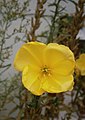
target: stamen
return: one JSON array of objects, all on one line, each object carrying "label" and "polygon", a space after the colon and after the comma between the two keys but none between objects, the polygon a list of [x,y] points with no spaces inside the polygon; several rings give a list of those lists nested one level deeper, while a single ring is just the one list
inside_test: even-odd
[{"label": "stamen", "polygon": [[49,75],[47,76],[51,75],[51,71],[45,64],[45,66],[41,68],[41,71],[44,76]]}]

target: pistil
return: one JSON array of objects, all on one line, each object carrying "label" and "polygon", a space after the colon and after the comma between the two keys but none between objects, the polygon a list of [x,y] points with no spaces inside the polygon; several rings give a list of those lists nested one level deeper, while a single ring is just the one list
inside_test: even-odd
[{"label": "pistil", "polygon": [[48,75],[48,77],[51,73],[51,71],[45,64],[45,66],[41,68],[41,71],[44,76]]}]

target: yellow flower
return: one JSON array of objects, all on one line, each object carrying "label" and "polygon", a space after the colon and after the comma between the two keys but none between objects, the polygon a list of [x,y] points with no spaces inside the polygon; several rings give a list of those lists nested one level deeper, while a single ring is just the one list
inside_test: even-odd
[{"label": "yellow flower", "polygon": [[44,93],[45,92],[54,93],[58,93],[70,90],[73,88],[73,83],[74,85],[73,78],[73,72],[75,64],[74,56],[70,49],[67,47],[63,45],[59,45],[55,43],[51,43],[47,45],[43,43],[35,42],[30,42],[23,45],[22,46],[17,53],[14,62],[14,66],[17,70],[22,71],[22,82],[26,88],[34,94],[36,95],[40,95]]},{"label": "yellow flower", "polygon": [[85,54],[84,53],[79,56],[79,59],[76,60],[76,67],[80,72],[83,77],[85,74]]}]

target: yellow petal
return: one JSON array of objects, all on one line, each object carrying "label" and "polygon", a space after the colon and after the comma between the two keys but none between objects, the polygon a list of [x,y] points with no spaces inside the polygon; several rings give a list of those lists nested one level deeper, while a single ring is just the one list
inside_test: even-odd
[{"label": "yellow petal", "polygon": [[84,64],[82,60],[77,59],[76,62],[76,66],[81,70],[85,69],[85,68]]},{"label": "yellow petal", "polygon": [[80,59],[81,59],[85,61],[85,53],[83,53],[80,55]]},{"label": "yellow petal", "polygon": [[81,75],[85,75],[85,54],[81,54],[79,58],[79,59],[76,60],[76,68],[80,70],[81,74]]},{"label": "yellow petal", "polygon": [[48,43],[48,48],[52,48],[57,50],[58,51],[62,53],[69,59],[73,60],[74,62],[74,55],[72,51],[66,46],[65,45],[61,45],[54,43],[50,43],[49,45]]},{"label": "yellow petal", "polygon": [[85,69],[83,70],[81,70],[81,75],[84,76],[85,76]]},{"label": "yellow petal", "polygon": [[68,59],[64,60],[60,62],[54,66],[53,71],[54,72],[57,74],[62,75],[69,75],[73,73],[75,65],[75,62],[70,60],[66,60]]},{"label": "yellow petal", "polygon": [[72,75],[66,76],[59,76],[55,74],[56,75],[53,75],[49,77],[46,78],[46,82],[44,83],[42,88],[46,91],[50,93],[57,93],[64,92],[70,90],[72,90],[74,82],[73,81],[73,76]]},{"label": "yellow petal", "polygon": [[44,57],[44,61],[46,65],[47,62],[48,66],[49,66],[53,67],[57,64],[63,61],[64,60],[70,60],[74,62],[74,56],[70,49],[67,47],[63,45],[59,45],[55,43],[51,43],[49,44],[48,44],[45,50]]},{"label": "yellow petal", "polygon": [[37,42],[31,42],[27,43],[23,45],[22,46],[17,53],[15,58],[14,61],[14,66],[17,70],[22,71],[23,71],[24,67],[28,65],[29,64],[31,64],[35,66],[37,65],[38,67],[42,62],[43,57],[42,59],[42,57],[43,51],[46,46],[45,44]]},{"label": "yellow petal", "polygon": [[81,69],[85,69],[85,54],[81,54],[79,58],[79,59],[76,60],[76,65]]},{"label": "yellow petal", "polygon": [[27,66],[29,67],[25,67],[22,75],[22,82],[25,88],[26,88],[31,92],[36,95],[42,95],[45,91],[41,88],[42,86],[42,82],[40,78],[39,71],[39,69],[35,67],[31,66]]}]

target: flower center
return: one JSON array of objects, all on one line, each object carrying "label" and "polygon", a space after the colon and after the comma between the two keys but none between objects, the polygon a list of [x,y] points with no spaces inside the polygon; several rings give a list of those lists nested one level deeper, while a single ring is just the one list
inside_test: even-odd
[{"label": "flower center", "polygon": [[44,76],[49,75],[51,74],[51,70],[45,65],[45,66],[41,68],[41,71]]}]

